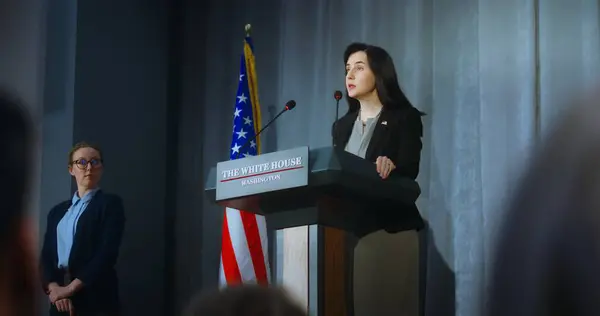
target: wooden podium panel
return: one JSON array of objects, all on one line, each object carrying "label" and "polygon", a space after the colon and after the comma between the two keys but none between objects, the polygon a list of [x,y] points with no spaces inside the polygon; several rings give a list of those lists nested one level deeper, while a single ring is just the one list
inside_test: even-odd
[{"label": "wooden podium panel", "polygon": [[353,303],[349,296],[351,283],[348,277],[350,273],[349,269],[351,262],[348,257],[347,232],[339,229],[314,224],[277,230],[275,262],[275,269],[276,273],[275,282],[284,287],[299,304],[305,307],[309,315],[345,316]]},{"label": "wooden podium panel", "polygon": [[336,228],[323,227],[324,245],[324,252],[323,256],[324,262],[324,277],[323,292],[328,299],[324,301],[324,311],[323,315],[348,315],[348,309],[352,304],[352,298],[348,295],[351,291],[352,284],[348,278],[351,275],[349,269],[353,259],[348,257],[347,232]]}]

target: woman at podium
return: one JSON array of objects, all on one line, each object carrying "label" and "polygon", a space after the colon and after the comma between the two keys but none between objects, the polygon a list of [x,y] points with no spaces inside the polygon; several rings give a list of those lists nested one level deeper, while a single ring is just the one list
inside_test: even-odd
[{"label": "woman at podium", "polygon": [[[393,60],[385,50],[379,47],[360,43],[353,43],[346,48],[344,55],[346,71],[346,97],[349,108],[347,113],[334,123],[332,134],[334,146],[343,148],[348,152],[373,162],[378,173],[382,179],[395,176],[407,177],[414,180],[418,176],[422,144],[422,112],[413,107],[399,86]],[[354,248],[353,273],[353,298],[355,315],[379,315],[414,314],[408,311],[418,309],[418,261],[416,232],[411,235],[399,232],[403,230],[399,223],[386,219],[386,224],[376,231],[361,237]],[[416,209],[416,204],[408,206]]]}]

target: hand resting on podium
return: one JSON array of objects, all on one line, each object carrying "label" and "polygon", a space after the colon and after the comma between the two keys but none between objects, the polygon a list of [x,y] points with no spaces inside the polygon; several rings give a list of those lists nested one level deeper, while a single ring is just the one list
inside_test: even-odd
[{"label": "hand resting on podium", "polygon": [[390,174],[396,167],[392,160],[387,157],[383,156],[379,156],[376,160],[375,165],[376,163],[376,168],[377,172],[380,176],[383,179],[387,179]]}]

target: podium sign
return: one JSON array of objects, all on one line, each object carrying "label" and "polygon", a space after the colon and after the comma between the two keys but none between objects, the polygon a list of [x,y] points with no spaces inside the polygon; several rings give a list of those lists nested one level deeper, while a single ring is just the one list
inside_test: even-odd
[{"label": "podium sign", "polygon": [[256,156],[249,156],[241,159],[219,162],[216,167],[216,201],[229,199],[298,187],[308,186],[309,162],[309,150],[307,146],[295,148]]}]

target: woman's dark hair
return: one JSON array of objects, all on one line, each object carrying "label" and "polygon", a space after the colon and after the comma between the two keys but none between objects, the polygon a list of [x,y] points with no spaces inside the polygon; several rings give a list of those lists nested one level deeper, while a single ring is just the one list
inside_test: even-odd
[{"label": "woman's dark hair", "polygon": [[[346,49],[344,53],[344,65],[346,64],[350,56],[356,52],[363,51],[367,56],[369,66],[375,76],[375,85],[379,99],[385,109],[393,109],[413,107],[399,85],[394,63],[387,51],[380,47],[363,43],[352,43]],[[346,99],[349,106],[349,113],[358,111],[360,107],[359,101],[346,95]]]},{"label": "woman's dark hair", "polygon": [[218,316],[306,316],[307,314],[297,305],[292,301],[282,289],[273,287],[266,287],[255,285],[240,285],[228,287],[220,291],[209,292],[198,295],[191,302],[182,316],[201,316],[205,315]]},{"label": "woman's dark hair", "polygon": [[0,199],[4,205],[0,208],[0,277],[2,284],[10,287],[9,296],[6,301],[13,303],[11,307],[14,315],[35,315],[36,311],[35,289],[34,260],[22,244],[22,231],[26,214],[25,205],[32,165],[33,126],[29,116],[21,102],[7,91],[0,87]]},{"label": "woman's dark hair", "polygon": [[27,189],[28,179],[32,161],[31,162],[32,127],[27,113],[21,103],[7,91],[0,88],[0,198],[3,202],[4,206],[0,210],[0,246],[5,246],[6,241],[10,238],[9,233],[15,226],[14,221],[21,218],[24,214],[24,200]]}]

